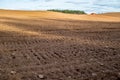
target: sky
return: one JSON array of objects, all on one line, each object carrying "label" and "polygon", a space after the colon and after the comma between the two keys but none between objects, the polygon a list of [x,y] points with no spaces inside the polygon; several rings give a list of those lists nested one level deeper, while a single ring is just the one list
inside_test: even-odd
[{"label": "sky", "polygon": [[97,13],[112,12],[120,12],[120,0],[0,0],[0,9],[5,9],[20,10],[40,10],[55,9],[66,9],[77,10],[81,10],[86,12],[87,13],[93,13],[93,12]]}]

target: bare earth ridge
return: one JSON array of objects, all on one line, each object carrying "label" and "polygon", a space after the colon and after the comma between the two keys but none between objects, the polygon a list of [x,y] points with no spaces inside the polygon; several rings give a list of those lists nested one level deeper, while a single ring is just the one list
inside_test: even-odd
[{"label": "bare earth ridge", "polygon": [[16,11],[4,10],[0,10],[0,80],[120,80],[120,13],[113,13],[90,15],[84,15],[66,14],[54,12],[44,11]]}]

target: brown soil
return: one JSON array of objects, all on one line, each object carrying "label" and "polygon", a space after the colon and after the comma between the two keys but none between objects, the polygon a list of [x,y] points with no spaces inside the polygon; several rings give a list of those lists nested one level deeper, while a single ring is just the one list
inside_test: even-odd
[{"label": "brown soil", "polygon": [[59,13],[42,11],[41,12],[37,11],[36,12],[18,11],[12,11],[0,10],[0,80],[120,80],[120,17],[103,15],[76,15]]}]

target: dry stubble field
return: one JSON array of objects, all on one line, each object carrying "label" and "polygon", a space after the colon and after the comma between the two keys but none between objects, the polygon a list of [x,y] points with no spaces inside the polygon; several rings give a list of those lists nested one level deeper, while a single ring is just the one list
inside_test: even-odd
[{"label": "dry stubble field", "polygon": [[0,80],[120,80],[120,13],[105,14],[97,15],[76,15],[59,13],[55,12],[39,11],[18,11],[0,10]]}]

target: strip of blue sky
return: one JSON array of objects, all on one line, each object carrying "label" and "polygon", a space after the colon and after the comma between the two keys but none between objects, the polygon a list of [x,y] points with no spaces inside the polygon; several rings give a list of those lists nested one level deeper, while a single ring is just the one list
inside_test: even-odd
[{"label": "strip of blue sky", "polygon": [[100,13],[107,12],[120,12],[120,0],[0,0],[0,9],[8,9],[23,10],[39,10],[54,9],[71,9],[78,10],[82,10],[89,13],[94,12]]}]

